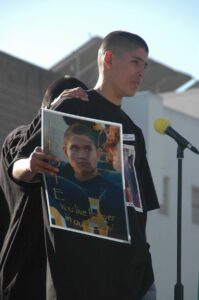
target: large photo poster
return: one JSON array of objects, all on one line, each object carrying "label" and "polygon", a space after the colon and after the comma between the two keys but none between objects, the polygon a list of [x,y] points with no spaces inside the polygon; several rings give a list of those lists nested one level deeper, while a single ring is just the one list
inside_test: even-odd
[{"label": "large photo poster", "polygon": [[109,239],[121,242],[130,243],[130,238],[125,197],[125,192],[122,143],[122,125],[120,124],[85,118],[44,109],[42,111],[42,147],[45,153],[52,154],[58,158],[56,165],[60,171],[55,175],[44,175],[45,189],[50,223],[51,227],[59,229],[75,231],[82,234],[86,234],[101,238]]}]

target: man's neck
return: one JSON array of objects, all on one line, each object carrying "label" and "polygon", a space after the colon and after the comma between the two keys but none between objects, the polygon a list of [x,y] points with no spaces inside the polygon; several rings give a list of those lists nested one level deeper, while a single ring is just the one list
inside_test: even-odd
[{"label": "man's neck", "polygon": [[121,104],[122,98],[115,95],[114,91],[107,85],[103,84],[101,84],[97,82],[97,83],[93,89],[103,96],[104,97],[110,102],[116,105],[120,106]]}]

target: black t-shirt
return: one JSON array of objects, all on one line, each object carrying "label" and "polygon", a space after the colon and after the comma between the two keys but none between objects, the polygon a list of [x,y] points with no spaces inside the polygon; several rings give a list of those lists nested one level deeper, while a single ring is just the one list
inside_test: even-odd
[{"label": "black t-shirt", "polygon": [[[55,299],[62,300],[69,298],[77,299],[127,299],[139,299],[142,297],[153,282],[153,273],[148,245],[146,241],[145,233],[147,210],[159,208],[156,194],[147,161],[144,141],[143,136],[141,131],[119,107],[109,102],[103,97],[93,90],[88,92],[89,98],[89,102],[84,102],[77,99],[69,99],[61,103],[57,103],[54,109],[59,111],[106,121],[121,123],[123,127],[123,133],[134,137],[134,139],[129,139],[126,143],[133,146],[135,150],[135,167],[143,209],[140,213],[132,207],[128,207],[128,211],[130,230],[132,241],[130,245],[79,234],[77,233],[50,228],[49,223],[45,195],[42,189],[42,201],[39,195],[35,196],[42,202],[42,210],[44,226],[45,242],[45,248],[47,259],[47,300]],[[38,130],[30,139],[26,141],[17,154],[18,159],[23,157],[29,155],[36,145],[40,145],[41,141],[40,133]],[[26,228],[21,228],[22,235],[21,239],[25,241],[27,230],[31,223],[24,215],[24,218],[27,222]],[[28,202],[31,192],[26,191]],[[19,257],[18,263],[18,267],[23,263]],[[29,190],[33,187],[31,184],[27,186]],[[30,254],[35,253],[33,248]],[[20,209],[19,214],[23,215]],[[10,262],[5,260],[5,264]]]}]

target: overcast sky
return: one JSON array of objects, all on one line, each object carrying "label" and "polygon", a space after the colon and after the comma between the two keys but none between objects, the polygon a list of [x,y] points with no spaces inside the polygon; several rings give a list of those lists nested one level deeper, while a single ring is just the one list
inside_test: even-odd
[{"label": "overcast sky", "polygon": [[129,0],[79,0],[75,1],[59,0],[29,0],[0,0],[0,50],[29,62],[45,68],[50,67],[86,42],[92,37],[97,36],[103,37],[111,31],[120,29],[130,31],[141,35],[148,43],[150,50],[150,57],[161,63],[199,79],[199,0],[143,0],[139,1]]}]

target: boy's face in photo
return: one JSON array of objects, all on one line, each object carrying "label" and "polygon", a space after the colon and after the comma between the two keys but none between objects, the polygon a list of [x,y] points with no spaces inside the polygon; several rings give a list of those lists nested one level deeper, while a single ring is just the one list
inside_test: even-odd
[{"label": "boy's face in photo", "polygon": [[73,134],[67,141],[66,140],[63,149],[68,161],[73,169],[75,174],[77,178],[84,179],[88,176],[91,178],[95,176],[96,176],[97,168],[97,161],[99,157],[99,150],[96,149],[96,147],[93,142],[88,136],[84,135]]}]

